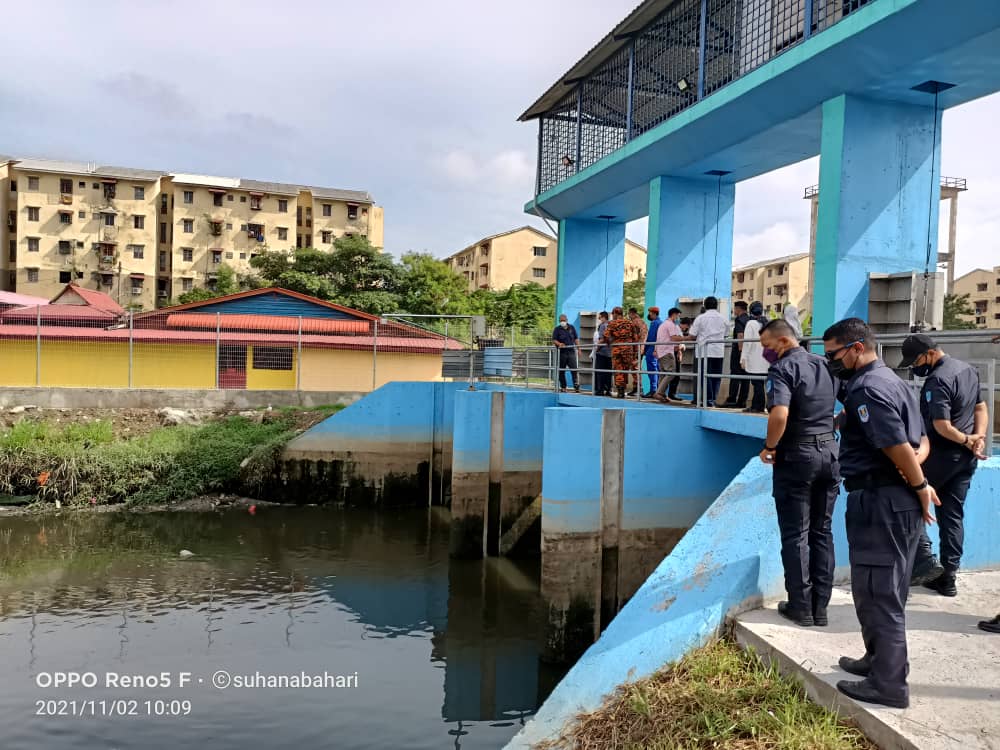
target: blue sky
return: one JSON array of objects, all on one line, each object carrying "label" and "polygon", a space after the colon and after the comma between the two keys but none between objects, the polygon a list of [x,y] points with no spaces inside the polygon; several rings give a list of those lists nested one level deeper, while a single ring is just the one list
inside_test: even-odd
[{"label": "blue sky", "polygon": [[[95,0],[86,3],[52,0],[44,4],[9,3],[3,9],[4,40],[0,63],[8,74],[0,79],[0,153],[304,183],[369,190],[386,210],[386,247],[395,254],[422,249],[444,257],[478,238],[530,222],[520,209],[533,192],[536,126],[515,121],[519,114],[636,4],[636,0],[508,0],[503,3],[471,3],[466,0],[328,2],[221,0],[154,2]],[[1000,156],[991,130],[1000,117],[1000,99],[992,97],[945,114],[943,173],[970,179],[959,212],[959,272],[1000,262]],[[808,203],[801,199],[803,187],[817,182],[818,162],[813,160],[738,185],[734,261],[739,263],[806,250],[808,237]],[[645,242],[645,225],[640,222],[628,229],[634,240]]]}]

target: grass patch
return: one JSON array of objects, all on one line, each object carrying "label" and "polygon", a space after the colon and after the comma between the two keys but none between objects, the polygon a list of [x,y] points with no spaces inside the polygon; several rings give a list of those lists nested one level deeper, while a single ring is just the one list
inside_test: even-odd
[{"label": "grass patch", "polygon": [[199,426],[163,427],[130,439],[116,439],[109,422],[96,422],[59,427],[43,422],[22,421],[0,436],[0,495],[32,494],[39,500],[90,504],[121,503],[159,503],[184,500],[217,491],[238,492],[260,486],[275,467],[282,447],[297,431],[293,414],[283,414],[262,423],[237,416]]},{"label": "grass patch", "polygon": [[752,652],[745,652],[730,641],[718,641],[686,656],[676,664],[643,680],[622,686],[598,711],[578,716],[562,738],[537,745],[535,750],[775,750],[878,750],[857,728],[840,722],[836,715],[809,701],[799,683],[782,675]]}]

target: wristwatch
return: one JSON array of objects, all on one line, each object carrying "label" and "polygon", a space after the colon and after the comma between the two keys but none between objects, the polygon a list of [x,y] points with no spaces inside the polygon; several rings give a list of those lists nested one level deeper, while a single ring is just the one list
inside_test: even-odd
[{"label": "wristwatch", "polygon": [[926,476],[921,483],[917,485],[910,485],[910,488],[915,491],[920,491],[928,487],[929,483]]},{"label": "wristwatch", "polygon": [[769,446],[765,443],[763,448],[769,452],[776,452],[777,448],[777,446],[773,448]]}]

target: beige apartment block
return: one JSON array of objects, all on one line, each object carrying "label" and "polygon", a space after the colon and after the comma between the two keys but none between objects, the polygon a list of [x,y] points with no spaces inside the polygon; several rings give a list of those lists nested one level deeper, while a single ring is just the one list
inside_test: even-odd
[{"label": "beige apartment block", "polygon": [[980,328],[1000,328],[1000,265],[991,270],[978,268],[954,280],[954,294],[958,296],[968,294],[970,303],[975,311],[973,316],[961,316],[966,320],[973,323]]},{"label": "beige apartment block", "polygon": [[367,192],[201,175],[163,172],[74,162],[0,157],[0,216],[4,217],[0,237],[4,252],[0,266],[0,289],[51,298],[69,281],[107,293],[125,307],[147,311],[197,287],[213,287],[221,264],[227,264],[239,275],[251,274],[250,259],[267,250],[290,252],[302,246],[332,251],[334,239],[345,236],[365,236],[376,248],[384,245],[383,213]]},{"label": "beige apartment block", "polygon": [[762,261],[736,268],[732,272],[732,301],[741,300],[748,302],[759,301],[764,305],[765,313],[781,313],[785,304],[791,303],[797,306],[801,311],[808,300],[810,253],[802,253]]},{"label": "beige apartment block", "polygon": [[[516,284],[532,282],[545,286],[556,284],[558,257],[558,242],[555,237],[529,226],[524,226],[517,229],[486,237],[443,260],[467,280],[469,291],[484,289],[496,291],[505,290]],[[646,249],[630,240],[626,240],[625,257],[625,281],[632,281],[644,275],[646,266]]]}]

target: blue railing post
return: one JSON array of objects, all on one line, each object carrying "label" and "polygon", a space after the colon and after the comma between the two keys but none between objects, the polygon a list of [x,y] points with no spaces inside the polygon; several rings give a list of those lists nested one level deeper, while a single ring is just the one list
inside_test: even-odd
[{"label": "blue railing post", "polygon": [[803,38],[806,39],[810,38],[812,30],[814,6],[814,0],[805,0],[804,19],[804,25]]},{"label": "blue railing post", "polygon": [[628,74],[626,116],[625,142],[630,141],[632,136],[633,116],[634,92],[635,54],[636,43],[633,37],[629,46]]},{"label": "blue railing post", "polygon": [[575,171],[579,173],[581,164],[582,132],[582,81],[577,88],[577,114],[576,137],[576,150]]},{"label": "blue railing post", "polygon": [[705,65],[707,36],[707,6],[708,0],[701,0],[699,31],[698,66],[697,91],[697,97],[699,101],[704,97],[706,73]]}]

